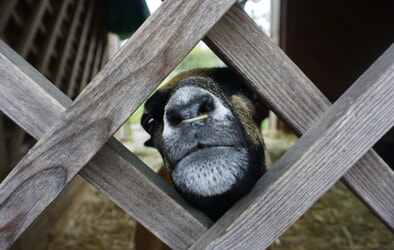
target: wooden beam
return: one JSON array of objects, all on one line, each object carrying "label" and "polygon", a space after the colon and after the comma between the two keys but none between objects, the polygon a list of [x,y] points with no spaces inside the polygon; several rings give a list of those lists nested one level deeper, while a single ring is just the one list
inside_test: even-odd
[{"label": "wooden beam", "polygon": [[72,105],[44,135],[22,160],[18,164],[0,185],[0,235],[0,247],[6,248],[15,241],[18,237],[53,200],[88,162],[127,119],[181,61],[236,1],[228,0],[206,1],[202,0],[186,1],[173,1],[164,2],[156,12],[137,30],[120,51],[92,81],[77,98]]},{"label": "wooden beam", "polygon": [[[191,244],[201,235],[205,232],[211,223],[209,219],[193,209],[183,200],[175,190],[160,178],[134,155],[113,138],[110,143],[107,143],[80,173],[86,179],[128,213],[149,229],[170,246],[177,249],[184,249]],[[0,109],[34,137],[38,140],[71,104],[71,100],[38,72],[3,43],[0,41],[0,76],[5,80],[0,82]],[[8,75],[17,75],[21,78],[13,78]]]},{"label": "wooden beam", "polygon": [[[29,52],[32,47],[33,41],[36,35],[43,16],[47,7],[49,0],[42,0],[33,4],[33,7],[29,17],[23,30],[22,35],[18,42],[17,49],[21,56],[26,58]],[[13,135],[10,146],[10,162],[19,158],[19,149],[23,143],[26,133],[18,127],[14,127]],[[6,7],[10,9],[16,7],[14,1],[10,1],[10,3]],[[7,12],[3,15],[7,16]]]},{"label": "wooden beam", "polygon": [[[287,56],[284,52],[271,41],[242,9],[234,6],[209,32],[205,41],[222,59],[225,63],[233,68],[241,75],[282,120],[286,121],[300,135],[306,132],[329,108],[331,104],[328,100]],[[371,208],[386,225],[393,229],[392,219],[394,215],[394,178],[392,170],[384,163],[376,153],[371,150],[345,174],[343,179],[347,185],[351,187],[367,206]]]},{"label": "wooden beam", "polygon": [[35,221],[18,239],[9,250],[18,250],[41,249],[48,249],[48,245],[53,239],[51,234],[59,232],[61,228],[65,226],[67,221],[71,218],[73,214],[81,203],[81,201],[84,197],[85,189],[87,183],[81,176],[77,176],[47,208],[40,215]]},{"label": "wooden beam", "polygon": [[[394,44],[348,89],[345,93],[298,141],[258,182],[252,191],[238,203],[215,224],[190,248],[192,249],[263,249],[269,246],[287,229],[353,165],[394,125],[394,50]],[[393,200],[386,200],[389,210]],[[394,225],[394,216],[391,216],[390,225]]]}]

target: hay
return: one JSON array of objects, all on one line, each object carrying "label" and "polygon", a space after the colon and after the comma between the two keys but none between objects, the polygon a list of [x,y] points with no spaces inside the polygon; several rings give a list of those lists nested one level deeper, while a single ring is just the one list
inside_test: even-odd
[{"label": "hay", "polygon": [[394,236],[344,185],[339,181],[324,195],[292,226],[279,238],[279,242],[275,245],[275,249],[293,249],[297,250],[310,249],[390,249],[394,249]]},{"label": "hay", "polygon": [[136,221],[118,207],[111,201],[93,187],[89,185],[85,199],[81,204],[78,210],[69,220],[63,231],[56,235],[52,235],[53,239],[50,243],[48,249],[55,250],[67,250],[71,249],[80,250],[84,249],[91,250],[117,250],[134,249],[134,234]]},{"label": "hay", "polygon": [[[394,236],[341,182],[337,183],[323,196],[293,225],[274,243],[274,249],[298,250],[311,249],[368,249],[385,250],[394,249]],[[106,197],[90,186],[86,197],[75,214],[71,217],[68,223],[60,233],[54,234],[48,249],[58,250],[67,249],[86,249],[90,250],[113,249],[134,249],[134,235],[135,221],[122,210],[115,205]],[[265,132],[266,144],[273,161],[278,159],[297,139],[294,135],[272,132]],[[142,145],[145,139],[138,132],[134,132],[135,139],[130,148],[149,165],[160,166],[160,161],[157,152],[145,149]]]}]

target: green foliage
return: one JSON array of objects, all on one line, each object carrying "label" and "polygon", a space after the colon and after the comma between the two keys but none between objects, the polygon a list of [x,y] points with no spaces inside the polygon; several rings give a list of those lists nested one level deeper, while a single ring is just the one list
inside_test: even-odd
[{"label": "green foliage", "polygon": [[202,67],[213,67],[224,66],[224,63],[210,50],[202,47],[202,46],[198,46],[192,50],[189,54],[180,64],[177,68],[178,71],[185,70],[193,68]]},{"label": "green foliage", "polygon": [[128,122],[128,124],[139,124],[143,113],[144,107],[143,109],[143,105],[141,105],[133,114],[129,119]]}]

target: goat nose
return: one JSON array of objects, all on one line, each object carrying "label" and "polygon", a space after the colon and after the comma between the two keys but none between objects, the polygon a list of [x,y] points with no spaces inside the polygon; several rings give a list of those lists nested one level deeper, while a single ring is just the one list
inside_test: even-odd
[{"label": "goat nose", "polygon": [[170,109],[166,111],[166,116],[168,121],[172,126],[176,126],[183,122],[191,122],[203,119],[208,117],[208,113],[215,109],[214,100],[210,95],[199,96],[194,98],[190,100],[185,104],[176,105]]}]

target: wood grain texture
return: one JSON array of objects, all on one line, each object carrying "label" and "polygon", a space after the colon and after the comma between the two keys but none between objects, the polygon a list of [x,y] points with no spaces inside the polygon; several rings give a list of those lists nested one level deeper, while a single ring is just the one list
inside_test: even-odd
[{"label": "wood grain texture", "polygon": [[[114,139],[111,139],[97,154],[80,173],[88,181],[141,223],[174,249],[185,249],[203,234],[212,223],[209,219],[189,206],[179,195],[176,191],[153,172],[135,156]],[[0,82],[0,110],[10,117],[35,138],[39,139],[71,104],[71,100],[14,52],[6,45],[0,41],[0,77],[5,80]],[[15,74],[21,77],[8,77]]]},{"label": "wood grain texture", "polygon": [[[288,228],[356,162],[364,155],[371,146],[393,126],[394,122],[394,52],[394,46],[391,46],[346,92],[299,140],[259,181],[249,195],[238,203],[215,224],[193,245],[191,249],[262,249],[268,246]],[[394,222],[391,216],[390,224]]]},{"label": "wood grain texture", "polygon": [[51,235],[53,235],[61,232],[62,227],[64,227],[77,209],[81,203],[87,183],[81,176],[77,176],[47,208],[17,240],[10,248],[12,250],[48,249],[48,246],[52,239]]},{"label": "wood grain texture", "polygon": [[[157,215],[156,213],[157,212],[161,212],[162,211],[161,208],[155,207],[160,205],[157,204],[161,204],[159,203],[163,201],[161,201],[158,203],[154,203],[150,204],[146,202],[148,202],[148,200],[144,201],[146,193],[142,190],[145,189],[145,188],[146,187],[141,184],[147,185],[152,184],[152,186],[159,185],[154,183],[159,182],[161,181],[159,180],[160,181],[154,180],[154,179],[156,175],[152,175],[152,180],[147,182],[142,182],[142,184],[138,182],[135,182],[142,185],[143,189],[138,189],[138,187],[136,191],[131,191],[131,192],[128,190],[131,190],[131,188],[137,188],[133,186],[135,185],[127,184],[127,182],[122,177],[121,179],[121,175],[124,175],[124,173],[130,170],[131,171],[132,171],[132,167],[131,169],[130,166],[129,162],[132,161],[133,155],[126,155],[128,154],[125,150],[125,152],[117,154],[115,152],[114,155],[116,156],[115,158],[123,159],[125,161],[122,163],[117,164],[114,166],[122,166],[122,167],[115,171],[112,171],[114,173],[112,178],[111,173],[111,170],[108,170],[108,167],[103,166],[102,168],[104,171],[104,173],[96,167],[90,167],[94,169],[90,172],[92,173],[87,172],[85,178],[87,176],[93,180],[93,182],[98,182],[94,185],[96,185],[102,189],[100,190],[105,190],[102,192],[108,192],[105,194],[112,196],[112,199],[117,200],[115,201],[119,204],[123,204],[123,208],[127,210],[128,209],[130,210],[128,211],[130,214],[137,213],[137,214],[141,212],[140,209],[136,209],[139,210],[136,212],[134,211],[135,207],[133,206],[129,208],[128,207],[130,203],[135,202],[131,197],[129,202],[125,196],[128,197],[126,194],[128,193],[126,192],[130,192],[131,195],[132,194],[138,194],[136,197],[140,199],[134,204],[138,204],[137,205],[136,207],[140,206],[140,204],[137,202],[142,202],[141,203],[141,209],[144,205],[145,206],[149,209],[148,210],[153,208],[156,209],[157,209],[156,212],[152,212],[153,211],[147,211],[147,213],[153,213],[150,215],[151,217],[148,216],[148,214],[142,215],[138,215],[143,217],[142,220],[146,220],[143,218],[147,217],[151,218],[155,218],[150,221],[152,222],[146,222],[149,223],[147,224],[152,223],[154,226],[156,222],[157,224],[155,225],[161,225],[157,222],[161,220],[160,219],[161,218],[164,224],[161,226],[163,226],[164,229],[162,229],[158,230],[160,231],[159,236],[161,233],[163,238],[161,239],[165,238],[167,237],[170,242],[171,240],[171,242],[175,240],[176,242],[177,237],[178,237],[177,233],[182,233],[188,234],[191,232],[187,231],[195,228],[193,223],[196,221],[189,223],[190,222],[186,220],[185,221],[183,217],[176,214],[178,210],[177,211],[175,206],[175,211],[170,201],[166,204],[170,204],[166,208],[172,219],[172,217],[179,217],[178,221],[174,222],[168,221],[168,219],[167,214],[161,214]],[[272,176],[270,177],[284,178],[286,177],[283,173],[289,174],[287,173],[295,174],[297,174],[293,172],[293,168],[295,168],[294,166],[291,171],[287,171],[289,170],[285,168],[287,167],[283,167],[282,170],[283,172],[279,171],[277,173],[273,172],[271,174]],[[136,181],[140,180],[140,176],[142,178],[148,178],[150,177],[145,177],[143,176],[148,176],[150,175],[144,172],[150,172],[143,167],[142,166],[142,170],[138,170],[141,174],[139,175],[132,172],[130,172],[134,174],[130,174],[130,178],[132,178],[135,174]],[[179,231],[173,232],[174,231],[168,232],[168,235],[165,235],[165,232],[160,232],[163,230],[163,231],[168,230],[166,226],[170,226],[172,230],[173,229],[177,227],[176,226],[172,227],[173,224],[170,224],[172,223],[176,223],[174,224],[179,223],[180,227],[181,227]],[[181,243],[179,244],[175,242],[175,243],[173,243],[173,246],[177,246],[174,248],[186,248],[184,247],[189,245],[192,240],[191,241],[189,237],[189,240],[185,240]],[[247,217],[246,215],[251,216],[251,215],[257,208],[260,204],[257,204],[256,207],[249,207],[248,210],[246,210],[244,215]],[[261,234],[259,230],[251,232],[247,230],[246,231],[240,230],[242,236],[242,233],[250,233],[250,237],[252,237],[253,234],[257,235],[256,238],[257,240],[257,236],[260,236]],[[199,228],[202,229],[198,232],[194,232],[196,237],[199,237],[196,235],[200,235],[204,230],[204,227],[206,226],[202,225],[205,223],[196,223],[196,225],[200,224],[201,227]],[[317,142],[312,140],[312,145],[310,146],[307,146],[307,148],[309,147],[309,151],[306,152],[310,152],[311,151],[313,147],[318,147],[320,144]],[[223,227],[227,223],[231,223],[231,221],[229,222],[225,220],[224,221],[220,221],[218,225],[215,225],[215,227]],[[301,153],[298,153],[301,158],[300,158],[299,162],[303,162],[304,156],[302,155],[307,155],[307,153],[305,153],[303,154],[302,150],[298,149],[299,150],[295,152],[300,152],[301,150]],[[117,148],[119,146],[117,145],[112,145],[114,144],[118,144],[115,142],[110,142],[111,146],[108,146],[110,149],[116,148],[117,151],[122,151]],[[37,110],[42,110],[39,108],[46,105],[43,105],[38,103],[36,108],[35,104],[31,107],[30,108]],[[231,212],[230,210],[230,214],[234,214],[233,215],[237,213],[237,211],[241,211],[242,210],[238,207],[235,207]],[[162,193],[164,193],[164,197],[166,195],[170,197],[173,195],[177,196],[175,195],[177,194],[171,194],[171,188],[169,192],[168,190],[168,194],[166,194],[166,191],[162,191]],[[279,227],[275,225],[277,224],[272,225],[271,223],[271,227],[270,229],[274,228],[275,229],[276,229],[275,233],[277,233],[277,230],[281,230],[284,228],[277,228]],[[15,108],[15,112],[11,111],[12,114],[13,113],[18,114],[18,111],[17,113],[19,107],[11,105],[11,110],[14,108]],[[252,71],[256,68],[250,67],[252,68],[244,69],[244,71],[241,70],[241,72],[246,73],[244,72]],[[239,225],[243,226],[247,225],[249,216],[245,221],[243,219],[242,221],[243,223]],[[283,70],[283,72],[285,72],[284,69],[289,68],[287,67],[292,67],[291,65],[289,66],[288,65],[286,66],[287,61],[283,61],[285,62],[284,65],[285,63],[284,67],[282,64]],[[13,76],[14,80],[19,80],[16,78],[20,78],[23,77],[25,73],[24,73],[20,75],[17,74],[18,77],[14,77]],[[118,182],[120,177],[121,183],[120,185],[115,188],[111,185],[116,184],[118,185],[117,180]],[[152,196],[147,196],[149,199],[153,197],[156,197],[156,191],[153,191]],[[324,106],[325,104],[324,100],[322,101],[316,100],[318,101],[317,103],[322,105]],[[239,238],[235,237],[231,237],[228,239],[235,241],[233,240],[237,240],[237,243]],[[223,25],[222,21],[221,23],[217,24],[218,25],[214,28],[220,27],[225,28],[225,26],[221,26],[219,25]],[[45,91],[49,93],[52,91],[50,90],[46,90],[45,87],[40,87],[37,89],[44,88]],[[82,169],[82,174],[86,173],[85,172],[85,170],[89,169],[90,165],[88,165],[88,167],[83,170]],[[322,185],[319,185],[319,188],[323,188],[326,183],[322,182]],[[296,82],[300,79],[302,80],[304,76],[302,74],[299,78],[298,80],[296,77]],[[182,227],[182,223],[189,225],[191,226],[189,227]],[[34,97],[36,95],[34,94],[28,94],[30,93],[26,94],[30,97]],[[328,103],[327,106],[322,108],[323,111],[327,109],[328,109],[329,105]],[[287,221],[286,222],[286,226],[290,225],[291,221],[291,220]],[[50,119],[45,116],[46,113],[42,116],[44,120],[46,119]],[[218,240],[218,242],[222,242],[220,241],[223,240],[223,237],[219,237]],[[21,116],[23,115],[15,115],[20,117],[15,117],[13,118],[21,119]],[[34,130],[40,130],[40,128],[35,127],[31,129]],[[233,231],[235,230],[231,231],[233,228],[229,228],[231,229],[229,235],[230,235],[235,232]],[[260,85],[259,91],[258,89],[259,93],[261,93],[262,92],[261,87]],[[301,205],[303,206],[301,210],[306,208],[304,207],[306,206],[308,206],[303,204]],[[237,50],[235,51],[242,54],[244,52]],[[325,181],[331,181],[333,180],[329,178],[327,178],[331,180],[322,179]],[[271,58],[266,62],[268,62],[271,60],[275,59],[275,57]],[[250,225],[254,225],[256,221],[251,221],[254,222],[249,224]],[[256,47],[258,47],[259,43],[257,42],[255,43]],[[247,201],[249,199],[253,199],[253,196],[252,198],[248,198],[248,196],[245,200]],[[270,210],[267,211],[269,212],[265,215],[268,216],[269,216],[270,212]],[[390,201],[388,201],[388,205],[386,206],[390,207]],[[100,152],[94,159],[98,156],[101,155],[101,150]],[[109,159],[107,158],[111,156],[105,156],[104,159]],[[199,240],[199,245],[204,239],[203,237],[200,242]],[[242,40],[239,36],[238,39],[239,41],[243,41]],[[3,68],[3,64],[1,62],[0,67]],[[296,209],[300,209],[294,204],[292,205],[294,205]],[[52,118],[54,119],[54,122],[58,121],[57,120],[56,118]],[[261,76],[257,75],[257,77],[255,80],[259,78]],[[108,161],[112,163],[113,163],[113,161],[112,159]],[[118,196],[115,194],[119,192],[120,193],[119,196]],[[276,195],[276,192],[271,193],[271,194]],[[167,198],[166,200],[165,198],[163,202],[167,202]],[[248,78],[249,77],[244,75],[244,77],[248,79]],[[276,169],[277,169],[281,170],[281,168],[276,167]],[[279,202],[284,202],[286,201],[279,200]],[[25,89],[21,89],[22,92],[26,90]],[[272,203],[273,201],[269,200],[267,201]],[[242,206],[242,203],[236,206]],[[165,226],[164,227],[165,223],[170,223]],[[261,36],[258,33],[257,35],[257,37]],[[299,214],[300,212],[299,210],[295,210],[293,211],[298,211]],[[288,80],[289,80],[293,79],[289,77]],[[162,194],[159,194],[159,198],[162,195]],[[265,241],[264,240],[264,244],[268,243]],[[275,75],[274,74],[273,79],[275,79]],[[360,151],[360,148],[356,149],[359,151]],[[295,176],[298,178],[300,178],[300,176]],[[275,189],[270,189],[271,191],[273,190],[275,191]],[[312,198],[311,200],[308,200],[308,202],[311,202]],[[232,28],[237,27],[237,25],[236,25]],[[256,35],[256,34],[252,33],[250,34],[255,35]],[[244,43],[244,45],[245,47],[245,44],[249,44],[248,43]],[[252,55],[251,59],[254,60]],[[1,97],[0,102],[1,104],[1,100],[3,100]],[[278,109],[281,110],[280,106],[279,107]],[[105,149],[107,146],[106,146],[102,149]],[[105,160],[104,162],[107,164],[108,164]],[[138,163],[134,164],[136,165],[140,164]],[[152,190],[154,190],[155,187],[154,186]],[[273,206],[274,208],[276,204],[274,204]],[[234,33],[236,30],[237,29],[234,29]],[[343,171],[342,167],[340,170]],[[281,70],[277,70],[280,72],[281,72]],[[19,94],[14,96],[19,96]],[[330,185],[327,185],[327,189],[328,187]],[[146,189],[149,190],[150,187]],[[160,192],[160,187],[158,191]],[[187,215],[186,216],[185,214],[186,218],[188,218]],[[233,225],[238,225],[234,223]],[[236,228],[237,228],[237,226],[233,226]],[[281,105],[280,102],[278,105]],[[316,195],[314,192],[313,195]],[[149,204],[147,207],[146,204]],[[275,216],[275,213],[272,215]],[[0,220],[1,221],[0,223],[4,220]],[[185,243],[185,242],[189,242],[190,243]],[[194,246],[197,247],[198,247],[198,245]],[[282,68],[278,68],[276,69],[280,69]],[[282,94],[282,98],[283,100],[283,96]],[[11,103],[12,103],[12,99],[11,101],[10,99]],[[308,101],[305,103],[309,103]],[[335,177],[329,176],[333,178]],[[268,210],[264,210],[262,211],[266,211]],[[242,49],[246,50],[245,48]],[[371,157],[367,158],[370,159]],[[378,156],[377,159],[379,160]],[[379,164],[376,165],[380,166]],[[321,178],[320,174],[319,177]],[[179,236],[181,239],[182,237]],[[269,49],[269,48],[270,47],[266,48]],[[16,88],[18,88],[17,85]],[[56,95],[56,93],[53,94]],[[23,103],[23,102],[24,101],[20,102]],[[375,129],[375,128],[376,127],[372,128]],[[138,160],[139,159],[135,160],[138,161]],[[278,190],[281,191],[281,189]],[[182,209],[179,210],[182,211]],[[242,216],[241,220],[243,218]],[[151,227],[154,228],[154,227],[155,226]],[[265,230],[264,233],[266,233]],[[172,246],[171,243],[170,246]],[[238,56],[240,55],[239,53]],[[271,71],[266,71],[269,72]],[[313,84],[312,87],[313,89]],[[303,124],[302,121],[301,123]],[[312,165],[311,168],[313,167]],[[367,179],[369,178],[364,178]],[[166,190],[165,188],[163,189]],[[259,194],[258,192],[257,195]],[[258,212],[257,215],[259,214]],[[162,218],[165,217],[167,218]],[[146,219],[149,220],[151,219]],[[15,225],[10,225],[13,226]],[[221,235],[223,234],[218,234]],[[240,34],[242,34],[241,32]],[[224,37],[226,37],[225,35]],[[230,39],[229,41],[231,41]],[[234,42],[233,40],[232,42]],[[258,55],[257,53],[256,55]],[[275,68],[274,66],[273,68]],[[273,70],[272,68],[271,70]],[[11,97],[9,98],[11,99]],[[360,106],[362,106],[361,104]],[[26,113],[28,113],[27,111]],[[379,129],[381,129],[380,127]],[[324,135],[326,135],[325,133]],[[371,143],[370,141],[369,143]],[[330,153],[332,153],[331,151]],[[289,164],[291,164],[290,162]],[[124,171],[123,169],[124,167]],[[106,170],[107,172],[105,172]],[[302,173],[301,171],[300,173]],[[307,194],[309,194],[308,192]],[[287,195],[286,193],[285,195]],[[161,197],[160,199],[162,199]],[[1,218],[3,218],[2,216]],[[158,219],[156,218],[160,218]],[[259,226],[258,224],[257,226]],[[1,228],[0,230],[1,232]],[[238,235],[237,233],[236,235]],[[206,237],[205,235],[204,237]],[[51,101],[51,98],[50,99]],[[372,136],[371,137],[372,139]],[[308,161],[309,163],[309,160]],[[330,173],[331,175],[331,172]],[[108,173],[108,176],[107,174]],[[320,191],[321,193],[321,190]],[[124,208],[125,207],[127,208]],[[209,245],[209,242],[208,243]]]},{"label": "wood grain texture", "polygon": [[[261,97],[275,112],[279,116],[297,131],[300,136],[318,120],[331,105],[329,101],[285,54],[279,47],[273,44],[270,40],[242,9],[235,6],[209,31],[205,40],[210,47],[229,65],[237,71],[257,92]],[[365,204],[373,210],[381,220],[393,230],[394,204],[394,177],[393,172],[389,167],[374,151],[372,149],[344,175],[343,180]]]},{"label": "wood grain texture", "polygon": [[91,82],[72,104],[19,163],[0,185],[0,247],[7,248],[15,240],[67,185],[82,168],[97,152],[158,85],[176,66],[231,6],[236,0],[205,1],[201,0],[189,1],[174,1],[164,1],[161,6],[135,33],[128,41],[121,50]]}]

